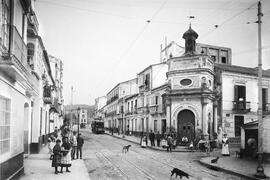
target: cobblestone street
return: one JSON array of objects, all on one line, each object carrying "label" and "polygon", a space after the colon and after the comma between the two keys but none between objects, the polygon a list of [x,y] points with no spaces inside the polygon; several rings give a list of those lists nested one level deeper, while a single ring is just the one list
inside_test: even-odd
[{"label": "cobblestone street", "polygon": [[[163,179],[170,179],[170,172],[175,166],[191,175],[191,179],[241,179],[241,178],[223,173],[214,171],[201,166],[198,161],[204,154],[197,152],[175,152],[171,153],[155,151],[156,150],[143,149],[139,146],[107,135],[99,135],[93,134],[88,131],[84,131],[83,135],[85,136],[84,157],[83,157],[88,170],[89,175],[91,179]],[[122,147],[128,144],[132,144],[130,150],[127,154],[122,153]],[[176,179],[174,176],[172,179]]]}]

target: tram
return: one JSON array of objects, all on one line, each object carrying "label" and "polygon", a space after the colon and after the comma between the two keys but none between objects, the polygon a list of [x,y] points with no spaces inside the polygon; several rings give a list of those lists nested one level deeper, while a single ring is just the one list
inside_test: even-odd
[{"label": "tram", "polygon": [[93,121],[91,125],[92,131],[93,133],[97,134],[101,134],[105,132],[104,126],[104,122],[98,121]]}]

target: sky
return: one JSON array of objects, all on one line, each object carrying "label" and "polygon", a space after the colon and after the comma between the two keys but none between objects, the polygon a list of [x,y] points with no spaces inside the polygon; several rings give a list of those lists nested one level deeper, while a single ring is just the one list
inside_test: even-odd
[{"label": "sky", "polygon": [[[71,104],[71,86],[74,86],[73,104],[94,104],[94,99],[107,94],[116,84],[136,77],[138,73],[151,64],[160,63],[160,44],[164,44],[166,36],[168,42],[175,41],[180,45],[184,46],[183,34],[188,28],[190,21],[194,30],[200,35],[196,42],[232,48],[232,64],[249,67],[256,67],[258,63],[258,25],[254,23],[257,19],[257,0],[251,0],[75,0],[35,0],[35,10],[40,26],[40,33],[48,53],[61,59],[64,64],[64,96],[65,104]],[[262,47],[263,69],[270,69],[270,0],[262,0],[262,11],[264,15],[262,19]],[[194,16],[194,19],[189,19],[188,16]]]}]

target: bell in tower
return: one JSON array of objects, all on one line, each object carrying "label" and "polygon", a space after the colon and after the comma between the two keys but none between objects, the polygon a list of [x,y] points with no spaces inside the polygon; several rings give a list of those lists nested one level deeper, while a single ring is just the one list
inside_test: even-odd
[{"label": "bell in tower", "polygon": [[185,55],[192,55],[196,54],[196,39],[198,38],[198,34],[191,28],[191,25],[190,25],[188,30],[183,34],[182,38],[185,39]]}]

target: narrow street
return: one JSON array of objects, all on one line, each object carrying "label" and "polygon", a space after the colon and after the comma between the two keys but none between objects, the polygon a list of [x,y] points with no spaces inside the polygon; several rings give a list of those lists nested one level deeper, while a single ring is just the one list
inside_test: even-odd
[{"label": "narrow street", "polygon": [[[190,179],[240,179],[242,178],[220,172],[214,171],[200,165],[198,161],[203,154],[198,152],[183,152],[185,153],[177,152],[169,153],[146,149],[143,149],[139,146],[120,139],[115,138],[105,134],[100,135],[92,134],[89,130],[84,130],[83,135],[85,139],[84,152],[83,158],[87,167],[89,175],[91,179],[158,179],[162,180],[166,179],[170,179],[171,171],[175,166],[191,175]],[[129,144],[132,145],[129,152],[125,154],[122,151],[122,147]],[[171,179],[176,179],[175,176]]]}]

